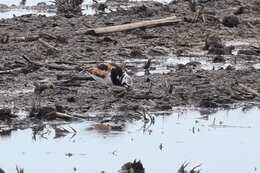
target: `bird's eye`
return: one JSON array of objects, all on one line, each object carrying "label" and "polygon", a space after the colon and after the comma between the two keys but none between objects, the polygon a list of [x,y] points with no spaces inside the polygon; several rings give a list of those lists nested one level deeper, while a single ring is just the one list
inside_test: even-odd
[{"label": "bird's eye", "polygon": [[125,82],[122,84],[123,86],[128,88],[130,86]]}]

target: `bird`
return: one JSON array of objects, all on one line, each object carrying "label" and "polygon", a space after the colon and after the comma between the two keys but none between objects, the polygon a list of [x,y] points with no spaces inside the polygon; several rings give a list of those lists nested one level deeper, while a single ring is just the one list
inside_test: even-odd
[{"label": "bird", "polygon": [[106,85],[111,86],[115,85],[124,87],[128,89],[132,87],[133,86],[133,82],[132,78],[123,68],[116,64],[112,63],[101,63],[103,64],[99,64],[95,67],[89,68],[83,68],[82,72],[84,72],[91,76],[92,78],[98,82],[104,83]]}]

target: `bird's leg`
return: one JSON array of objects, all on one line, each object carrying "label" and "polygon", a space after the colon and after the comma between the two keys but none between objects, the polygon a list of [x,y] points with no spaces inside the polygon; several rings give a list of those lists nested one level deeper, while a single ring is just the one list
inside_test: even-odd
[{"label": "bird's leg", "polygon": [[150,82],[150,77],[149,79],[150,73],[149,69],[145,69],[144,75],[145,77],[145,82]]}]

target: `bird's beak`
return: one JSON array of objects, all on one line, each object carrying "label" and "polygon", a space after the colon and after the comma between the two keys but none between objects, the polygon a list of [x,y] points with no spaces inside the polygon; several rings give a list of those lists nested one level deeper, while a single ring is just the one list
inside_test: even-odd
[{"label": "bird's beak", "polygon": [[79,72],[79,74],[83,74],[82,75],[86,73],[86,71],[87,70],[83,69]]},{"label": "bird's beak", "polygon": [[123,86],[128,90],[131,90],[132,88],[132,86],[128,85]]}]

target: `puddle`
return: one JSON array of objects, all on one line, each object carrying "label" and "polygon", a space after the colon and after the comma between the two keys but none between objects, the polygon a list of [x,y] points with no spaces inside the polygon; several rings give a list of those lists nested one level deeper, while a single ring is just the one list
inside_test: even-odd
[{"label": "puddle", "polygon": [[233,50],[233,54],[236,55],[237,55],[239,50],[243,48],[247,48],[251,46],[255,46],[258,47],[259,41],[256,39],[239,39],[235,40],[228,41],[224,44],[227,46],[235,46],[235,50]]},{"label": "puddle", "polygon": [[[195,70],[203,69],[206,70],[210,70],[214,69],[217,70],[221,68],[225,68],[224,69],[230,65],[231,65],[237,69],[242,69],[247,67],[241,63],[237,63],[236,66],[230,56],[225,56],[226,60],[227,59],[226,63],[212,63],[213,56],[211,57],[206,56],[208,55],[202,55],[195,57],[184,56],[178,57],[175,55],[171,54],[170,56],[162,57],[157,57],[152,60],[151,68],[150,73],[153,74],[159,74],[168,73],[172,71],[175,71],[178,64],[182,64],[184,65],[190,62],[197,62],[201,63]],[[132,67],[134,72],[135,71],[135,75],[138,76],[143,76],[144,72],[143,67],[147,61],[147,59],[133,59],[129,60],[124,61],[131,70]],[[135,70],[136,68],[137,70],[136,72]]]},{"label": "puddle", "polygon": [[[15,9],[13,10],[12,10],[0,13],[0,19],[2,18],[6,19],[7,18],[12,18],[15,14],[15,16],[19,16],[29,14],[35,14],[40,15],[53,16],[57,14],[54,12],[40,12],[36,10],[19,9]],[[83,11],[83,14],[87,15],[91,15],[95,14],[95,11],[93,9],[89,8],[83,8],[82,13]]]},{"label": "puddle", "polygon": [[[56,138],[54,132],[50,127],[42,137],[37,136],[35,141],[32,138],[32,129],[14,131],[10,137],[0,138],[0,154],[5,157],[1,160],[0,167],[7,172],[15,172],[16,165],[21,168],[24,168],[27,173],[61,172],[70,173],[75,171],[81,173],[89,172],[96,173],[103,171],[107,173],[116,173],[124,163],[137,159],[141,159],[146,169],[146,173],[156,173],[161,172],[170,173],[175,172],[183,162],[189,161],[191,167],[202,163],[201,172],[217,173],[222,172],[234,172],[243,173],[256,172],[260,164],[260,153],[259,149],[260,143],[259,137],[260,125],[260,109],[254,108],[244,113],[241,109],[229,111],[220,111],[203,119],[198,111],[179,111],[171,115],[158,113],[154,124],[148,129],[144,130],[142,121],[130,123],[121,131],[115,131],[112,133],[108,131],[96,130],[89,130],[94,124],[90,122],[84,122],[62,126],[70,132],[67,136]],[[71,129],[76,129],[76,133]]]}]

